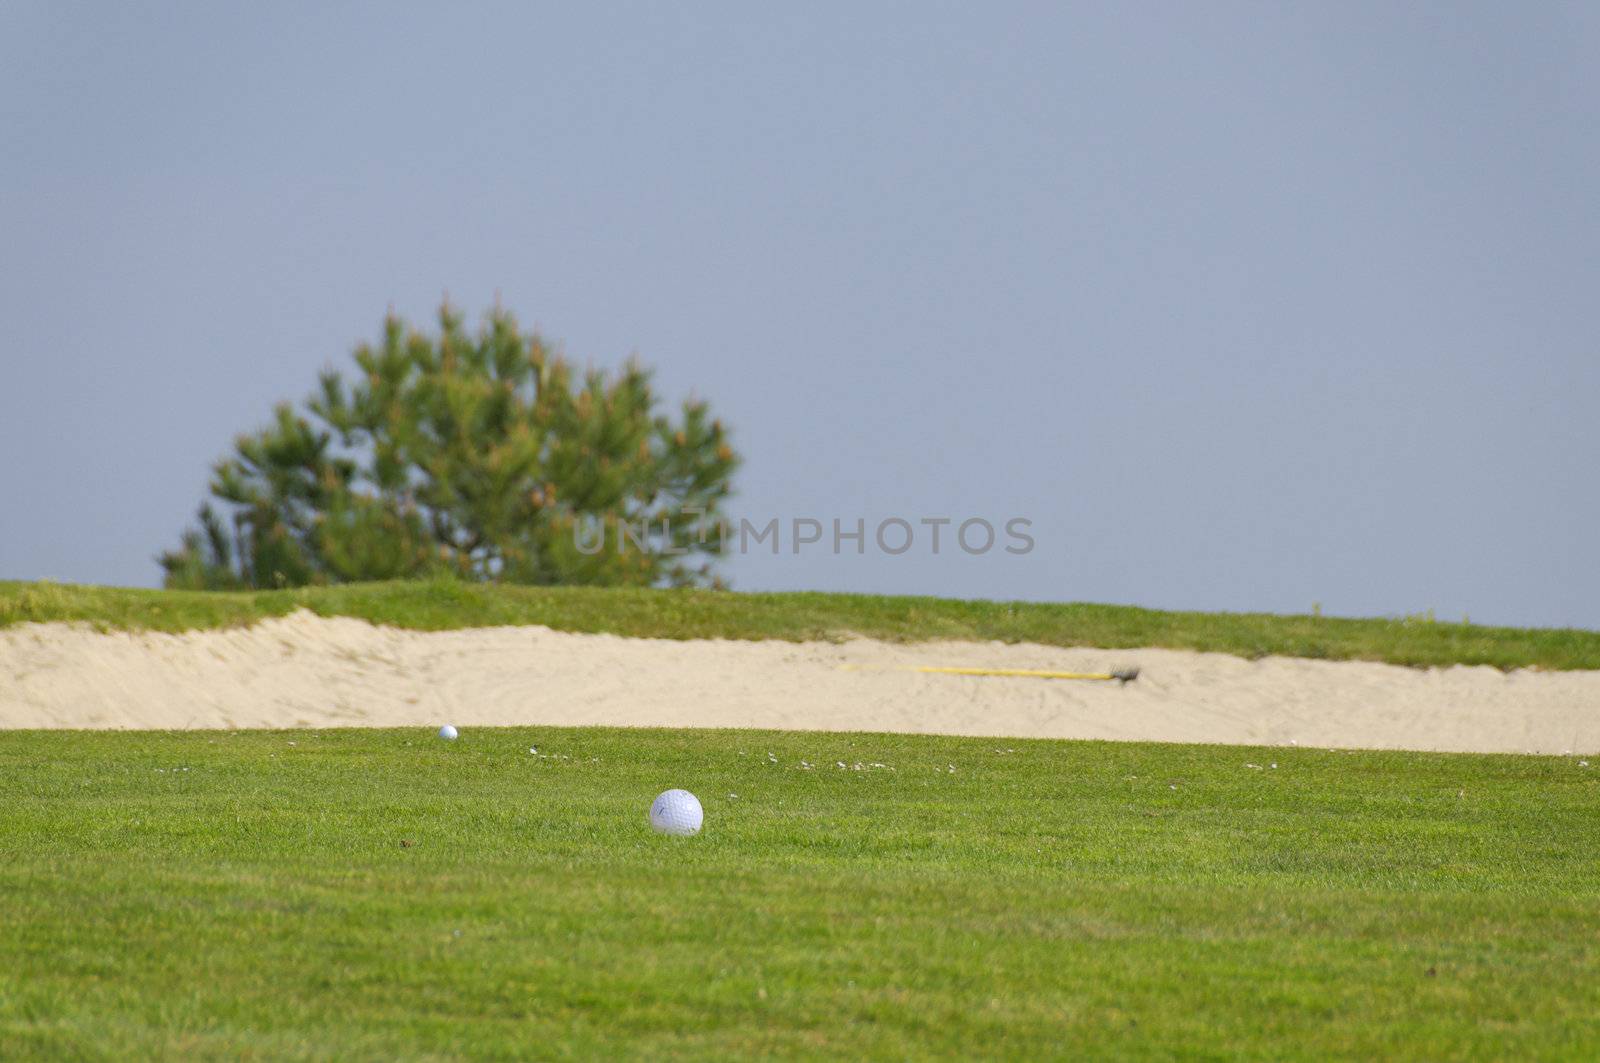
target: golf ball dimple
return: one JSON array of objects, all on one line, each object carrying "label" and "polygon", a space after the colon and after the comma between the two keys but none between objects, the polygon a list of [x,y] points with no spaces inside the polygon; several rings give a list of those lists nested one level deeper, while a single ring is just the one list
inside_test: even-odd
[{"label": "golf ball dimple", "polygon": [[439,728],[438,735],[441,739],[454,741],[458,736],[457,727],[447,724]]},{"label": "golf ball dimple", "polygon": [[672,835],[689,836],[699,833],[703,823],[703,808],[694,794],[682,789],[669,789],[656,797],[650,806],[649,817],[652,828],[658,832]]}]

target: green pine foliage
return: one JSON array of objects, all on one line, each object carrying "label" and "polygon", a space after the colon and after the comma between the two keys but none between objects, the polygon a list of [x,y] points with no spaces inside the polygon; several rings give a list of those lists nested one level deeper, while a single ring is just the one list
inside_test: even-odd
[{"label": "green pine foliage", "polygon": [[710,569],[723,544],[717,529],[738,461],[724,427],[698,399],[685,402],[675,418],[659,414],[649,371],[632,360],[618,372],[578,371],[536,334],[520,331],[512,315],[496,308],[475,332],[446,304],[435,335],[424,334],[391,314],[376,345],[362,344],[354,353],[356,373],[325,372],[303,411],[282,403],[268,428],[237,439],[234,454],[216,464],[209,491],[226,514],[207,502],[177,549],[160,556],[168,588],[253,589],[410,578],[443,573],[474,580],[539,585],[721,585]]}]

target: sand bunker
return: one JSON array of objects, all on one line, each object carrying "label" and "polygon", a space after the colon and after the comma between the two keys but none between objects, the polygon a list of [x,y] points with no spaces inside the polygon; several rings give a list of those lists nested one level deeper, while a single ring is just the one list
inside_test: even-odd
[{"label": "sand bunker", "polygon": [[[60,623],[0,629],[0,728],[117,728],[128,729],[530,724],[777,728],[1438,750],[1561,753],[1600,752],[1600,672],[1502,672],[1486,667],[1418,670],[1380,664],[1271,658],[1253,662],[1227,655],[1151,649],[1129,651],[957,642],[899,645],[859,639],[838,644],[634,639],[517,627],[422,633],[300,613],[247,628],[179,634],[103,633]],[[917,674],[895,669],[919,664],[1099,671],[1133,664],[1144,672],[1134,684]]]}]

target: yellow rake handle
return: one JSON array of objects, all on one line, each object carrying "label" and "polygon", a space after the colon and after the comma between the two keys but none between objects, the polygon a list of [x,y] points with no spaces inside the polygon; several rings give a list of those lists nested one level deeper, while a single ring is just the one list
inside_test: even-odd
[{"label": "yellow rake handle", "polygon": [[[924,673],[975,676],[1015,677],[1066,680],[1117,681],[1124,684],[1138,678],[1139,668],[1123,669],[1105,673],[1086,673],[1062,671],[944,666],[902,666],[896,670]],[[846,670],[860,670],[862,666],[844,665]]]},{"label": "yellow rake handle", "polygon": [[1138,669],[1129,669],[1106,673],[1088,673],[1042,670],[936,666],[914,666],[912,670],[923,673],[980,676],[1022,677],[1048,679],[1110,681],[1114,680],[1125,683],[1137,677]]}]

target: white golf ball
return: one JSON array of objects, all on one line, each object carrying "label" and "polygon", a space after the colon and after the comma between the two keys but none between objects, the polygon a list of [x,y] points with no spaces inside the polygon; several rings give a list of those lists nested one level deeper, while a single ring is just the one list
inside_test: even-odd
[{"label": "white golf ball", "polygon": [[682,789],[670,789],[657,796],[650,807],[649,816],[652,827],[658,832],[674,835],[687,836],[697,834],[703,825],[703,808],[694,794]]},{"label": "white golf ball", "polygon": [[438,736],[442,739],[447,740],[455,740],[458,736],[458,732],[455,726],[446,724],[441,727],[438,732]]}]

